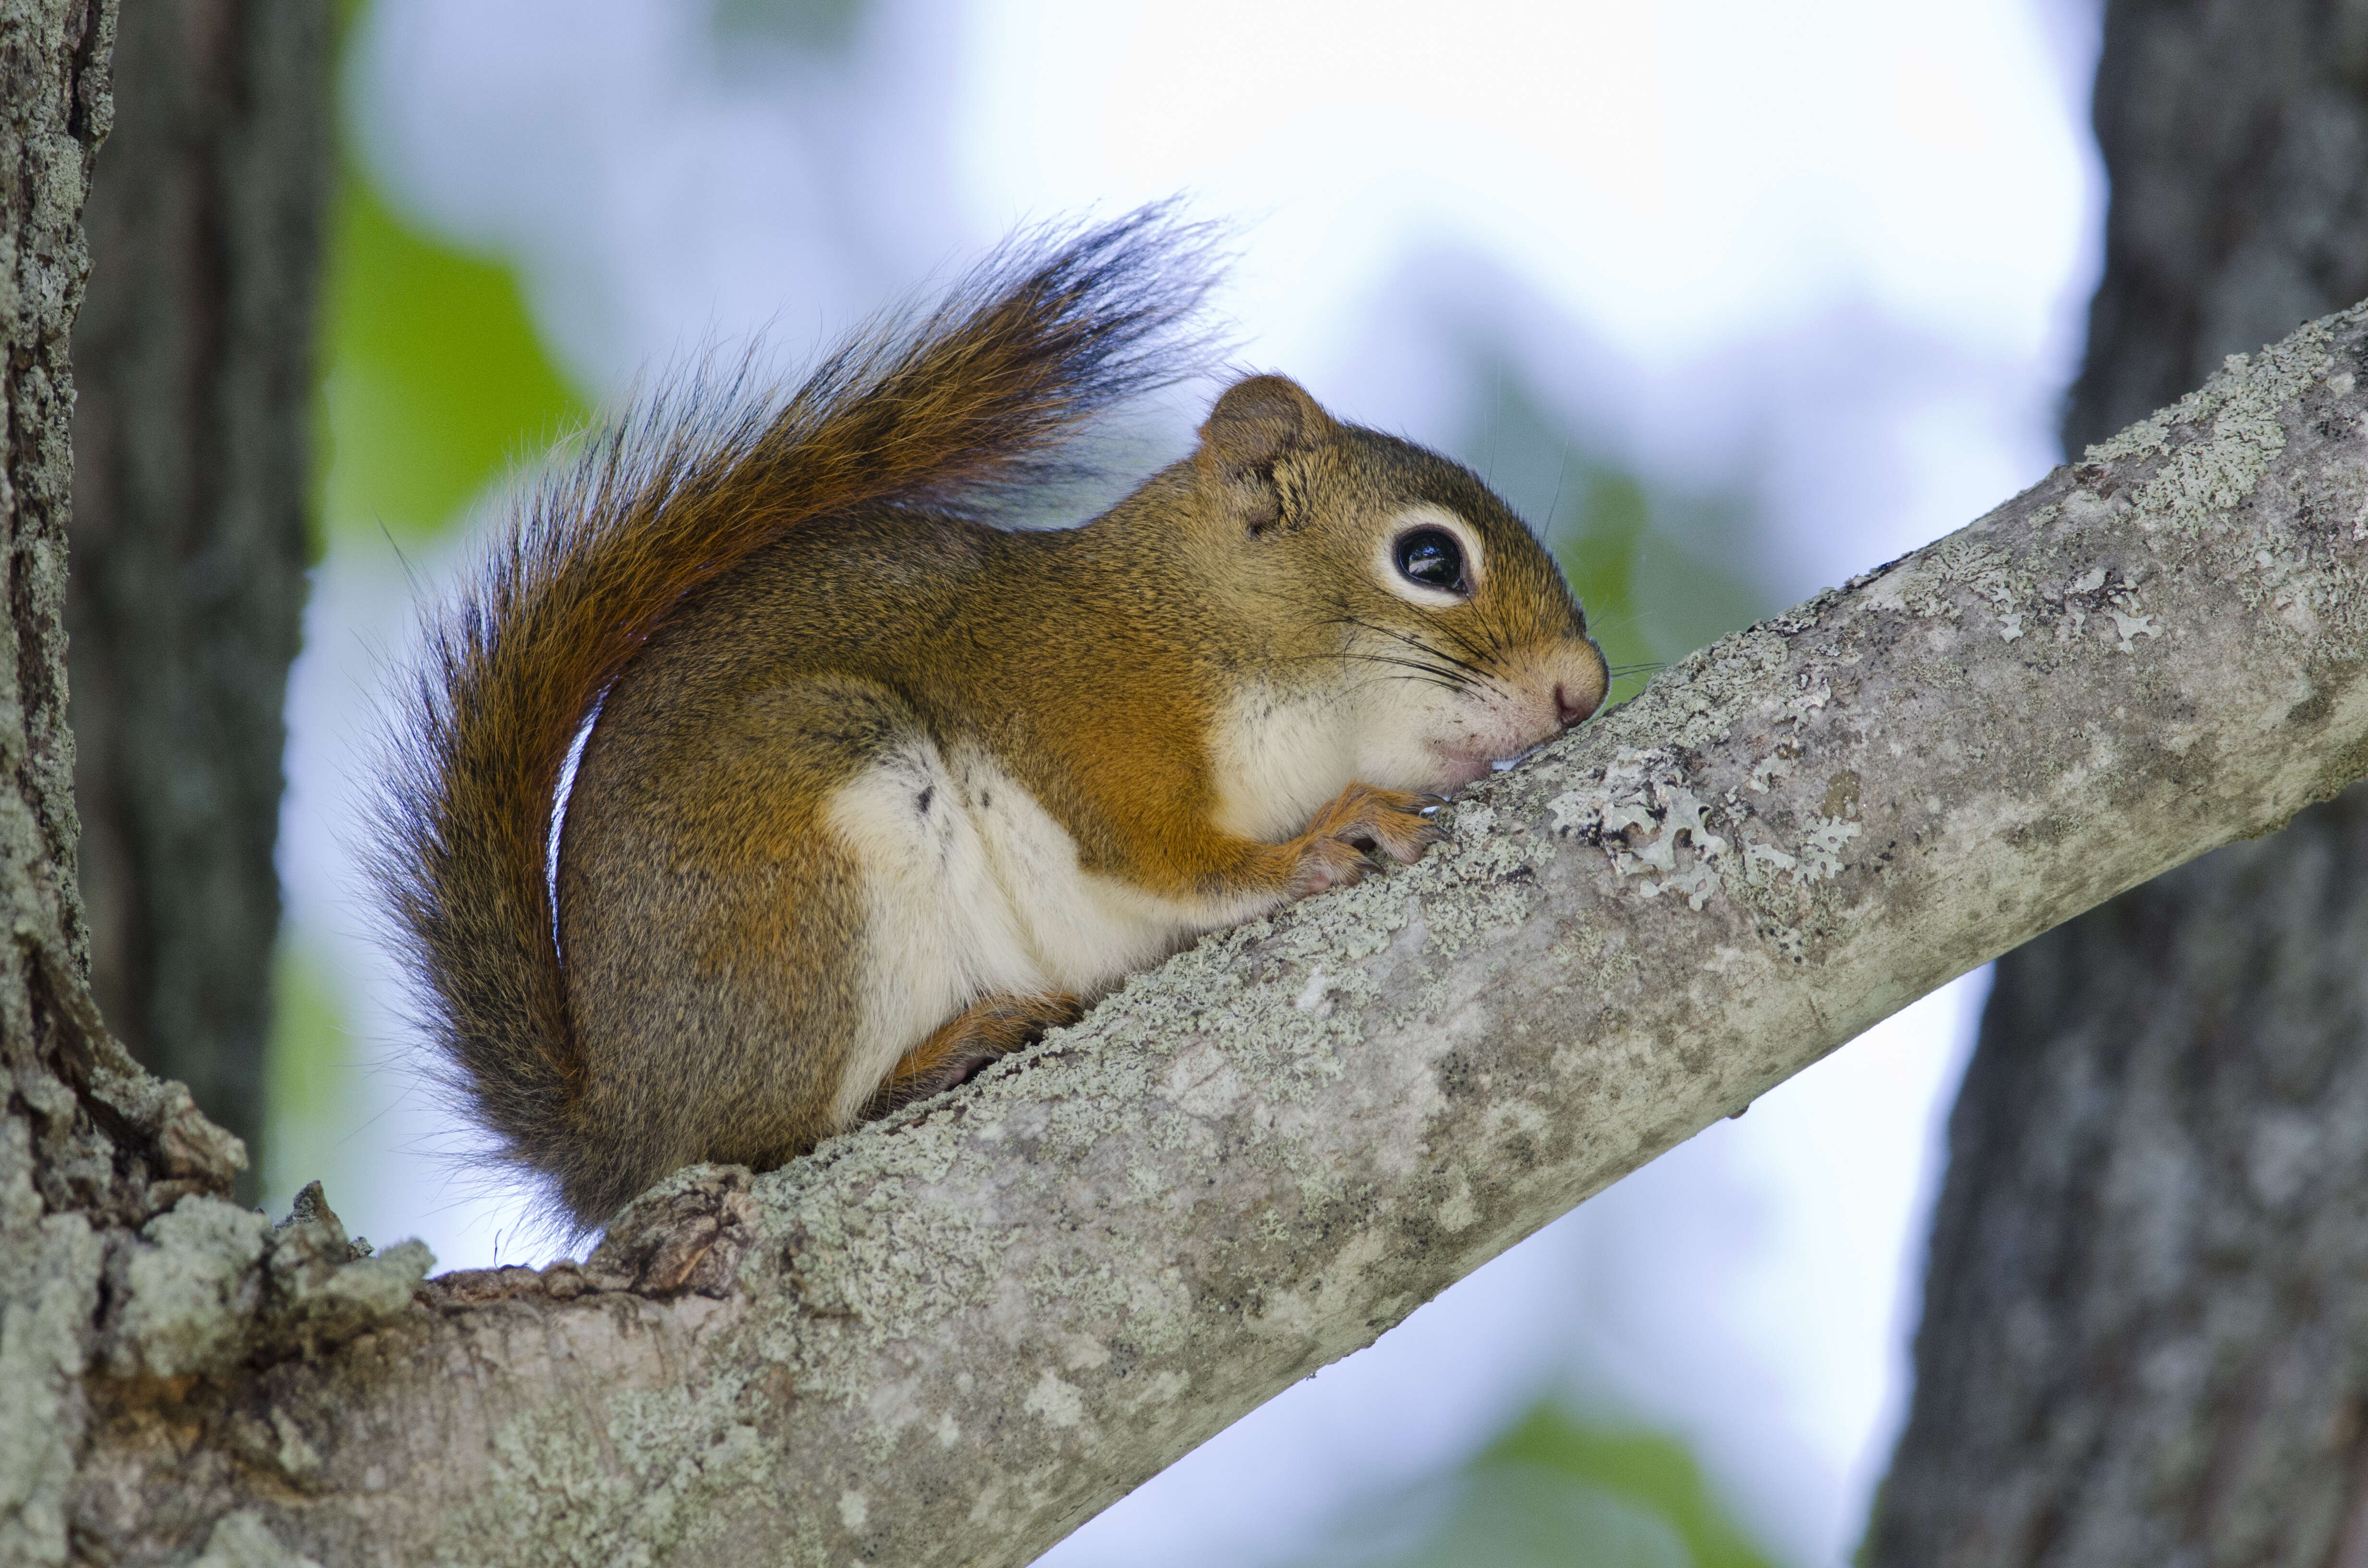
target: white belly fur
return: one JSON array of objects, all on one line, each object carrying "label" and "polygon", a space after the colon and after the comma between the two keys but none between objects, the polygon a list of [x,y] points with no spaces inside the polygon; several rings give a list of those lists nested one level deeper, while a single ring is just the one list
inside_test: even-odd
[{"label": "white belly fur", "polygon": [[984,994],[1063,991],[1091,1000],[1127,974],[1162,960],[1201,933],[1263,913],[1269,901],[1174,901],[1079,868],[1075,842],[1030,793],[976,748],[960,748],[950,760],[929,741],[916,738],[840,788],[824,819],[863,868],[867,948],[860,984],[865,1012],[834,1109],[838,1125],[849,1125],[900,1057],[941,1024]]},{"label": "white belly fur", "polygon": [[[1215,820],[1225,831],[1272,843],[1297,832],[1353,781],[1390,790],[1432,790],[1442,787],[1440,739],[1464,740],[1477,717],[1497,713],[1502,708],[1487,692],[1468,698],[1425,682],[1376,674],[1342,690],[1290,693],[1257,685],[1246,686],[1217,716],[1211,739],[1219,798]],[[1395,656],[1386,642],[1376,645],[1380,656]]]},{"label": "white belly fur", "polygon": [[1214,777],[1218,780],[1217,825],[1230,833],[1265,842],[1278,842],[1303,827],[1321,806],[1334,798],[1357,777],[1354,694],[1289,695],[1255,684],[1244,687],[1218,715],[1211,736]]}]

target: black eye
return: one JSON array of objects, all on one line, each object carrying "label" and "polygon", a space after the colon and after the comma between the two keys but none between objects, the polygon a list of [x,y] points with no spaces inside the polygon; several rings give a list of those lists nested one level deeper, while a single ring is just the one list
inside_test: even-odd
[{"label": "black eye", "polygon": [[1398,572],[1410,582],[1451,592],[1465,592],[1464,565],[1461,548],[1453,536],[1442,528],[1426,528],[1408,531],[1395,542],[1395,560]]}]

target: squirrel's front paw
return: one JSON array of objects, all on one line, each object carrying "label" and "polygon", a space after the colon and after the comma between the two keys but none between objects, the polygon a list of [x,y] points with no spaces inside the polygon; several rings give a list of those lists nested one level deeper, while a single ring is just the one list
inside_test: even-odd
[{"label": "squirrel's front paw", "polygon": [[1438,796],[1379,789],[1354,782],[1318,812],[1296,842],[1300,852],[1292,892],[1300,895],[1353,883],[1378,868],[1383,854],[1405,864],[1417,860],[1429,845],[1447,841],[1449,835],[1431,817],[1446,801]]}]

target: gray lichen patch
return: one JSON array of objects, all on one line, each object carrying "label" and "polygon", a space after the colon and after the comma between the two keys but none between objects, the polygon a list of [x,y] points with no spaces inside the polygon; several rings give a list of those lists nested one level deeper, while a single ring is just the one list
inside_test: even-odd
[{"label": "gray lichen patch", "polygon": [[215,1522],[206,1537],[205,1547],[190,1568],[322,1568],[315,1559],[291,1551],[281,1543],[258,1512],[244,1508],[228,1514]]},{"label": "gray lichen patch", "polygon": [[[1752,913],[1757,931],[1786,960],[1798,960],[1812,937],[1829,936],[1835,925],[1835,899],[1820,885],[1832,881],[1843,869],[1843,851],[1861,831],[1856,821],[1815,812],[1791,830],[1752,807],[1744,789],[1716,787],[1690,774],[1674,749],[1640,751],[1622,745],[1595,777],[1543,801],[1549,834],[1600,849],[1619,887],[1646,901],[1672,895],[1697,912],[1722,895]],[[1809,754],[1795,738],[1758,759],[1749,777],[1763,795],[1780,770],[1770,765],[1781,759],[1787,772]],[[1820,683],[1816,709],[1831,699],[1830,686]]]},{"label": "gray lichen patch", "polygon": [[[2304,403],[2328,399],[2337,338],[2354,333],[2362,318],[2356,310],[2313,324],[2253,359],[2233,355],[2223,371],[2180,403],[2089,452],[2092,466],[2154,455],[2159,465],[2129,497],[2131,521],[2157,552],[2177,560],[2166,539],[2200,544],[2236,584],[2246,604],[2298,643],[2317,638],[2322,613],[2357,614],[2356,563],[2333,562],[2302,527],[2315,512],[2335,511],[2333,533],[2345,532],[2361,497],[2356,477],[2340,486],[2341,496],[2275,497],[2268,506],[2249,505],[2290,440],[2290,430],[2305,427]],[[2319,409],[2316,439],[2360,439],[2356,413],[2329,420]],[[2158,632],[2150,621],[2115,618],[2125,649],[2139,627]]]},{"label": "gray lichen patch", "polygon": [[[2351,336],[2365,317],[2360,306],[2305,324],[2287,338],[2264,348],[2259,356],[2228,355],[2220,370],[2173,405],[2086,449],[2083,464],[2100,465],[2173,450],[2176,432],[2210,426],[2224,427],[2230,437],[2257,443],[2271,456],[2284,446],[2280,418],[2335,369],[2330,348],[2338,339]],[[2221,507],[2237,505],[2242,494],[2222,493]],[[2203,496],[2215,493],[2181,486],[2180,493]]]},{"label": "gray lichen patch", "polygon": [[115,1303],[104,1339],[108,1365],[118,1376],[173,1377],[218,1370],[244,1350],[245,1334],[263,1296],[262,1260],[272,1227],[267,1217],[216,1198],[192,1197],[148,1223],[137,1238],[122,1238],[110,1257],[108,1271]]},{"label": "gray lichen patch", "polygon": [[2011,613],[2028,598],[2032,585],[2013,556],[1983,528],[1969,528],[1895,565],[1867,589],[1861,603],[1866,608],[1931,618],[1959,618],[1968,610],[1966,597],[1995,613]]},{"label": "gray lichen patch", "polygon": [[600,1562],[655,1568],[696,1544],[722,1548],[719,1503],[772,1483],[775,1455],[761,1428],[780,1423],[737,1368],[725,1367],[693,1386],[619,1389],[608,1399],[598,1428],[587,1434],[585,1404],[568,1399],[510,1412],[491,1436],[490,1483],[478,1493],[476,1502],[438,1532],[456,1551],[447,1562]]}]

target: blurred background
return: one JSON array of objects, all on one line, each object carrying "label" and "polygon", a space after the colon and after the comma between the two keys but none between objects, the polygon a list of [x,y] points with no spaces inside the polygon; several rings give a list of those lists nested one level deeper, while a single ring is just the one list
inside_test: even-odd
[{"label": "blurred background", "polygon": [[[1286,370],[1341,415],[1450,450],[1485,474],[1553,543],[1614,665],[1660,663],[1966,522],[2046,472],[2096,277],[2103,191],[2085,115],[2100,28],[2095,0],[1987,0],[1965,6],[1607,3],[1466,5],[1008,0],[361,0],[338,17],[334,49],[336,162],[321,286],[310,585],[288,698],[279,932],[256,1198],[277,1212],[317,1177],[352,1229],[383,1242],[418,1233],[448,1268],[552,1256],[509,1197],[472,1181],[468,1136],[423,1088],[357,873],[377,697],[432,597],[548,441],[665,369],[753,343],[786,369],[880,306],[928,291],[1015,226],[1184,194],[1190,213],[1233,225],[1238,259],[1217,302],[1237,368]],[[1850,1559],[1899,1424],[1938,1135],[1987,980],[1974,975],[1917,1006],[1448,1290],[1384,1339],[1272,1402],[1087,1526],[1045,1560],[1055,1564],[1840,1564]],[[1148,410],[1137,432],[1145,465],[1184,451],[1206,386]]]}]

